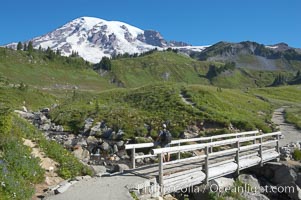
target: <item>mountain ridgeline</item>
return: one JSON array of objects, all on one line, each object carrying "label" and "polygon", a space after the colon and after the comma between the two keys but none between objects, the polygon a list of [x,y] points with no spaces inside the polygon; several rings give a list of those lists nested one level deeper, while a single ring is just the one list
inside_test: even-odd
[{"label": "mountain ridgeline", "polygon": [[235,62],[237,67],[244,68],[259,70],[282,70],[295,71],[300,69],[301,65],[301,50],[299,49],[293,48],[284,43],[280,43],[275,45],[269,46],[262,45],[255,42],[245,41],[247,42],[234,43],[220,42],[211,46],[207,48],[201,52],[192,53],[191,56],[200,60],[207,61],[231,62]]}]

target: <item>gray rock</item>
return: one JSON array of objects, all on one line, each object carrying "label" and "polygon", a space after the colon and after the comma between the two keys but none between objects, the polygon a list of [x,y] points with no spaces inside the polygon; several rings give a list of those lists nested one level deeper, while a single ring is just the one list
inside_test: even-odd
[{"label": "gray rock", "polygon": [[121,159],[125,160],[126,159],[131,159],[129,158],[131,157],[126,154],[125,154],[121,156]]},{"label": "gray rock", "polygon": [[79,145],[85,147],[87,147],[87,141],[83,138],[78,138],[74,140],[74,145]]},{"label": "gray rock", "polygon": [[113,153],[117,153],[118,152],[118,148],[116,144],[114,144],[113,147]]},{"label": "gray rock", "polygon": [[57,126],[56,127],[55,131],[58,132],[63,132],[64,130],[63,126],[59,125]]},{"label": "gray rock", "polygon": [[54,191],[56,193],[54,194],[59,194],[64,192],[68,190],[72,184],[68,182],[66,183],[65,183],[58,188]]},{"label": "gray rock", "polygon": [[40,124],[40,128],[39,126],[40,130],[44,131],[48,131],[51,127],[51,125],[49,124],[42,124],[41,126]]},{"label": "gray rock", "polygon": [[122,147],[124,145],[124,141],[120,140],[121,141],[116,142],[116,144],[118,147]]},{"label": "gray rock", "polygon": [[125,170],[129,170],[129,167],[125,164],[118,164],[114,166],[113,171],[114,172],[124,172]]},{"label": "gray rock", "polygon": [[93,136],[97,135],[101,135],[101,130],[100,125],[101,127],[101,122],[97,122],[95,125],[95,126],[92,127],[90,131],[90,135]]},{"label": "gray rock", "polygon": [[49,122],[49,120],[46,116],[42,114],[41,116],[40,114],[40,123],[43,124]]},{"label": "gray rock", "polygon": [[297,178],[295,182],[301,189],[301,173],[298,173]]},{"label": "gray rock", "polygon": [[34,119],[35,115],[32,113],[22,111],[18,110],[13,111],[16,113],[21,117],[27,119]]},{"label": "gray rock", "polygon": [[66,141],[64,141],[64,146],[69,149],[71,149],[73,145],[72,139],[73,141],[73,136],[70,136],[70,134]]},{"label": "gray rock", "polygon": [[[119,131],[118,129],[118,131],[115,138],[114,139],[118,140],[123,138],[123,137],[125,133],[120,129]],[[122,146],[122,145],[121,144],[121,146]]]},{"label": "gray rock", "polygon": [[107,129],[107,130],[103,132],[102,137],[106,139],[108,139],[112,138],[113,130],[110,128]]},{"label": "gray rock", "polygon": [[95,120],[91,118],[87,118],[85,121],[84,128],[84,132],[88,132],[92,126],[94,121]]},{"label": "gray rock", "polygon": [[224,190],[222,189],[226,188],[231,188],[234,184],[235,183],[234,179],[231,178],[221,177],[210,181],[209,184],[210,190],[213,191],[218,191],[218,189]]},{"label": "gray rock", "polygon": [[144,158],[144,162],[146,163],[150,163],[151,159],[149,158]]},{"label": "gray rock", "polygon": [[77,146],[79,147],[72,152],[74,156],[80,160],[85,161],[83,162],[88,162],[90,158],[90,155],[89,150],[88,152],[85,148],[84,150],[81,146]]},{"label": "gray rock", "polygon": [[246,192],[242,193],[242,195],[245,199],[250,200],[269,200],[269,198],[262,194],[258,193],[249,192]]},{"label": "gray rock", "polygon": [[105,173],[106,173],[107,170],[106,167],[98,165],[91,165],[92,168],[95,173],[95,175],[99,177]]},{"label": "gray rock", "polygon": [[274,184],[278,185],[279,184],[284,184],[293,182],[297,180],[297,175],[295,171],[290,167],[285,165],[280,165],[279,167],[278,165],[274,171],[274,176],[272,180],[271,180]]},{"label": "gray rock", "polygon": [[99,142],[97,138],[93,136],[90,136],[86,139],[87,145],[97,144]]},{"label": "gray rock", "polygon": [[141,158],[137,159],[136,158],[136,163],[141,164],[143,164],[143,159],[139,159]]},{"label": "gray rock", "polygon": [[117,161],[117,162],[121,159],[117,156],[114,157],[115,161]]},{"label": "gray rock", "polygon": [[245,184],[249,185],[251,188],[259,192],[260,188],[260,184],[258,180],[258,179],[255,178],[254,175],[244,174],[242,174],[238,176],[238,180]]},{"label": "gray rock", "polygon": [[46,108],[48,107],[41,109],[40,112],[45,113],[46,113],[50,112],[50,108]]},{"label": "gray rock", "polygon": [[103,142],[101,145],[101,149],[105,151],[108,151],[110,149],[110,145],[106,142]]},{"label": "gray rock", "polygon": [[282,186],[284,188],[288,188],[288,187],[290,188],[286,190],[288,191],[285,191],[288,196],[294,200],[301,200],[301,190],[299,186],[294,183],[289,183],[285,184],[281,184],[277,186],[279,187]]}]

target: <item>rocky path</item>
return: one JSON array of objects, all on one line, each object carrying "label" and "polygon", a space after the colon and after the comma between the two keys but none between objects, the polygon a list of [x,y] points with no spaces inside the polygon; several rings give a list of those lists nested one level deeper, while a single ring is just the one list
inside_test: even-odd
[{"label": "rocky path", "polygon": [[42,152],[37,146],[36,148],[36,144],[30,140],[26,139],[23,139],[24,144],[32,149],[32,155],[36,157],[40,158],[41,162],[41,164],[40,164],[43,169],[45,169],[45,180],[44,182],[37,185],[35,187],[36,192],[33,198],[32,197],[33,200],[40,199],[39,196],[43,196],[44,194],[44,190],[50,188],[48,187],[57,185],[63,181],[65,180],[61,178],[55,172],[55,171],[57,167],[58,163],[51,159],[45,156],[44,152]]},{"label": "rocky path", "polygon": [[292,142],[294,142],[301,141],[301,131],[295,128],[294,125],[289,124],[285,122],[284,115],[284,107],[283,107],[275,110],[272,117],[272,122],[279,126],[280,130],[284,136],[284,139],[281,139],[280,142],[280,146],[283,146]]},{"label": "rocky path", "polygon": [[111,199],[114,200],[133,200],[129,192],[128,188],[132,188],[134,186],[138,183],[142,183],[146,181],[146,179],[130,174],[119,174],[121,175],[98,177],[93,178],[83,181],[81,181],[73,185],[64,193],[53,196],[46,198],[46,200],[107,200]]},{"label": "rocky path", "polygon": [[195,107],[195,103],[194,103],[189,99],[186,98],[183,94],[184,93],[180,93],[179,95],[181,99],[184,103],[193,107]]}]

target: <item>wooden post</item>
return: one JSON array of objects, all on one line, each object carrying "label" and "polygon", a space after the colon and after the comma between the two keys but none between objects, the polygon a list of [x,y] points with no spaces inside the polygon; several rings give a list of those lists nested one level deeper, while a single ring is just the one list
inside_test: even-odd
[{"label": "wooden post", "polygon": [[[178,155],[178,159],[181,159],[181,152],[179,150]],[[180,143],[178,143],[178,146],[180,146]]]},{"label": "wooden post", "polygon": [[240,164],[239,160],[240,150],[240,145],[239,140],[237,140],[236,145],[237,150],[236,152],[236,156],[235,160],[236,158],[237,167],[237,171],[236,172],[238,177],[240,170]]},{"label": "wooden post", "polygon": [[279,157],[276,159],[278,163],[280,160],[280,148],[279,143],[280,137],[279,133],[276,137],[277,139],[276,146],[276,150],[279,154]]},{"label": "wooden post", "polygon": [[262,137],[260,137],[260,142],[259,151],[259,155],[261,159],[260,164],[260,166],[263,166],[263,152],[262,141]]},{"label": "wooden post", "polygon": [[[253,144],[256,144],[256,139],[254,139]],[[253,135],[256,136],[256,133]]]},{"label": "wooden post", "polygon": [[210,147],[206,146],[205,151],[206,156],[205,161],[205,173],[206,175],[205,184],[208,184],[209,180],[209,148]]},{"label": "wooden post", "polygon": [[132,166],[134,170],[135,168],[135,148],[133,148],[132,151]]},{"label": "wooden post", "polygon": [[275,137],[277,137],[276,147],[276,151],[279,153],[280,153],[280,149],[279,145],[280,135],[279,134]]},{"label": "wooden post", "polygon": [[159,182],[161,194],[163,197],[164,193],[163,180],[163,158],[164,154],[163,153],[159,153],[161,154],[158,154],[159,164]]},{"label": "wooden post", "polygon": [[[211,145],[210,149],[210,153],[214,152],[213,151],[213,147]],[[211,144],[213,141],[212,137],[210,140]]]}]

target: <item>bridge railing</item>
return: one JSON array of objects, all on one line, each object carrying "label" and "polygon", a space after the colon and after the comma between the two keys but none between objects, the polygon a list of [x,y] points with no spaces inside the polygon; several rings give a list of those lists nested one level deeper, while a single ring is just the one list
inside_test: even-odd
[{"label": "bridge railing", "polygon": [[[162,187],[163,183],[164,166],[172,164],[179,162],[184,162],[189,160],[198,159],[204,159],[204,171],[206,175],[205,183],[209,182],[209,166],[211,167],[222,164],[221,162],[210,165],[209,159],[217,156],[221,156],[231,154],[235,154],[235,158],[230,160],[222,161],[222,163],[230,162],[234,161],[237,165],[237,173],[239,173],[240,167],[239,158],[251,156],[253,154],[249,154],[244,156],[240,156],[240,153],[245,152],[249,150],[259,150],[254,155],[259,155],[260,159],[260,164],[263,165],[263,152],[266,151],[276,150],[279,154],[279,141],[281,132],[273,132],[275,133],[270,133],[253,136],[244,137],[229,139],[218,141],[206,143],[187,145],[181,146],[177,146],[165,148],[154,149],[151,151],[153,155],[158,156],[159,164],[158,163],[159,171],[159,183]],[[172,161],[163,163],[163,158],[165,154],[170,153],[168,154],[179,152],[195,151],[197,150],[203,150],[205,154],[201,155]],[[225,146],[234,144],[235,146],[228,149],[215,152],[209,150],[213,147]],[[264,150],[263,148],[264,146],[274,144],[271,149]]]},{"label": "bridge railing", "polygon": [[[204,137],[187,139],[172,140],[171,142],[171,146],[176,146],[180,147],[182,143],[183,144],[193,142],[213,142],[217,140],[223,139],[236,138],[245,137],[251,135],[255,136],[261,132],[257,130],[253,131],[244,132],[227,134],[212,136],[208,137]],[[136,149],[150,148],[155,146],[155,144],[153,143],[142,143],[138,144],[129,144],[125,145],[125,149],[127,150],[131,150],[132,167],[136,169],[136,160],[139,159],[147,158],[151,157],[155,157],[157,156],[152,154],[140,155],[136,155]],[[181,159],[181,151],[176,151],[178,152],[172,152],[172,154],[177,153],[178,155],[178,159]],[[208,150],[212,152],[212,147]]]}]

